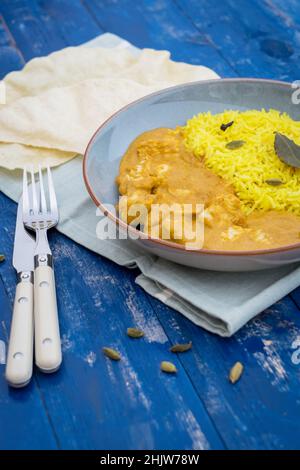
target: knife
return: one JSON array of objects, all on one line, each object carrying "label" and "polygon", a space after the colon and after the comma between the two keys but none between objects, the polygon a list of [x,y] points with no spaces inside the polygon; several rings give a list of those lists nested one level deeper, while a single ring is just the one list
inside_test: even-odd
[{"label": "knife", "polygon": [[11,327],[5,378],[11,387],[22,387],[28,384],[32,375],[33,353],[33,282],[34,260],[35,239],[27,232],[23,225],[22,202],[22,197],[18,205],[14,244],[13,261],[13,265],[17,272],[17,276],[18,280],[16,288]]}]

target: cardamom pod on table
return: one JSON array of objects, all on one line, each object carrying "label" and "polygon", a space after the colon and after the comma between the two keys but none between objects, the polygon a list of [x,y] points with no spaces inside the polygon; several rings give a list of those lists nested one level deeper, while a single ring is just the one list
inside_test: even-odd
[{"label": "cardamom pod on table", "polygon": [[170,351],[174,353],[178,353],[185,352],[191,349],[192,347],[192,343],[191,341],[188,343],[176,344],[171,347],[170,350]]},{"label": "cardamom pod on table", "polygon": [[236,362],[234,366],[231,369],[229,375],[229,379],[232,384],[236,383],[240,378],[243,372],[244,367],[243,366],[240,362]]},{"label": "cardamom pod on table", "polygon": [[113,360],[118,361],[121,359],[119,352],[111,348],[105,347],[103,347],[102,350],[104,354],[104,355]]},{"label": "cardamom pod on table", "polygon": [[127,329],[127,335],[132,338],[140,338],[144,336],[144,332],[141,330],[136,328],[132,328],[132,327]]},{"label": "cardamom pod on table", "polygon": [[162,371],[166,373],[177,373],[177,369],[175,365],[173,363],[166,361],[162,361],[160,365],[161,372]]}]

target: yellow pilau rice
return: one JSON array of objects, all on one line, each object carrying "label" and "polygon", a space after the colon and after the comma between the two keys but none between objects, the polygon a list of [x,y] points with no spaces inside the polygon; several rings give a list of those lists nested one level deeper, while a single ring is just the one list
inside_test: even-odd
[{"label": "yellow pilau rice", "polygon": [[[300,215],[300,170],[289,166],[282,162],[277,155],[274,148],[275,132],[280,132],[300,146],[300,122],[292,120],[287,114],[282,114],[276,110],[262,111],[251,110],[246,112],[228,111],[215,115],[208,113],[202,113],[188,120],[183,130],[186,145],[196,156],[203,158],[207,167],[220,176],[226,179],[232,184],[237,195],[241,201],[243,210],[248,214],[255,210],[275,210],[290,211]],[[232,150],[226,148],[226,144],[238,140],[246,141],[242,147]],[[284,183],[279,186],[270,186],[266,181],[274,178],[279,179]],[[221,125],[234,121],[233,125],[224,131],[220,129]]]}]

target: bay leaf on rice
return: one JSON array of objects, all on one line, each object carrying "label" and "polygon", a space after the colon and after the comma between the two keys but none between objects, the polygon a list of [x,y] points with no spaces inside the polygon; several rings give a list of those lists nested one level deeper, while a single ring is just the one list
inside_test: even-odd
[{"label": "bay leaf on rice", "polygon": [[276,131],[274,145],[275,151],[280,160],[286,164],[295,168],[300,168],[300,146],[286,136]]}]

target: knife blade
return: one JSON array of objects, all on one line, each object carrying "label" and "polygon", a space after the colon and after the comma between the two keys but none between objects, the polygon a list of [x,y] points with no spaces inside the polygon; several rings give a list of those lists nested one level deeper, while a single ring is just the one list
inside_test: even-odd
[{"label": "knife blade", "polygon": [[22,197],[18,205],[16,227],[15,231],[13,257],[13,265],[17,272],[18,276],[12,319],[9,344],[6,369],[6,379],[10,386],[15,387],[22,387],[28,384],[32,375],[33,351],[33,280],[35,239],[26,230],[23,225],[22,202]]},{"label": "knife blade", "polygon": [[34,271],[34,260],[35,240],[34,236],[29,234],[29,233],[25,228],[23,223],[22,204],[22,198],[21,198],[18,205],[16,226],[15,231],[14,243],[13,258],[13,265],[17,272],[18,273],[30,271]]}]

